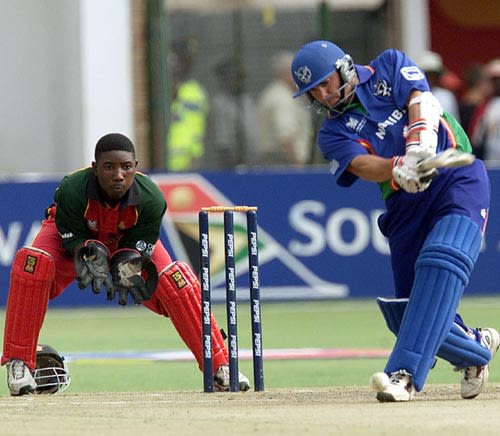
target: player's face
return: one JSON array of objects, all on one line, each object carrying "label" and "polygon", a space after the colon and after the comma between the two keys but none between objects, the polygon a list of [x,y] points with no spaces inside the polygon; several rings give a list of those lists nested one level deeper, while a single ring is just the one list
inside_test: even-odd
[{"label": "player's face", "polygon": [[310,95],[321,104],[326,107],[335,110],[335,106],[340,103],[343,104],[350,99],[353,94],[353,86],[349,83],[341,83],[339,72],[333,72],[330,76],[310,91]]},{"label": "player's face", "polygon": [[328,107],[332,107],[339,101],[342,96],[339,90],[341,86],[340,76],[338,72],[333,72],[330,76],[310,91],[311,96],[324,106]]},{"label": "player's face", "polygon": [[134,180],[137,169],[137,162],[134,158],[133,153],[119,150],[114,150],[102,153],[98,160],[92,164],[100,186],[103,191],[112,199],[118,200],[122,198],[130,188]]}]

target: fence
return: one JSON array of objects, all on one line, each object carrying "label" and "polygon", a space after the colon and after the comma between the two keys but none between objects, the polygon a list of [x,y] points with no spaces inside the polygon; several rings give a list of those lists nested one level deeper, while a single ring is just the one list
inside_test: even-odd
[{"label": "fence", "polygon": [[230,116],[226,124],[230,141],[236,156],[236,164],[244,165],[252,163],[254,140],[251,134],[258,127],[250,124],[255,103],[259,94],[272,78],[271,61],[279,51],[295,51],[306,42],[316,39],[332,39],[345,48],[358,63],[367,62],[387,45],[387,34],[389,30],[388,7],[386,1],[373,1],[361,9],[356,9],[356,2],[352,2],[351,9],[330,9],[325,2],[296,2],[295,8],[249,7],[254,2],[205,2],[209,4],[240,5],[236,7],[203,7],[203,1],[198,8],[193,8],[193,2],[166,1],[165,3],[151,1],[148,15],[149,29],[148,36],[150,88],[151,132],[150,144],[151,168],[168,169],[165,141],[175,115],[171,110],[177,86],[175,75],[179,73],[183,80],[190,78],[195,80],[205,89],[210,109],[206,115],[205,155],[202,169],[220,168],[220,161],[216,153],[219,132],[215,127],[216,105],[212,104],[222,95],[226,96],[226,105],[232,105],[230,112],[235,116]]}]

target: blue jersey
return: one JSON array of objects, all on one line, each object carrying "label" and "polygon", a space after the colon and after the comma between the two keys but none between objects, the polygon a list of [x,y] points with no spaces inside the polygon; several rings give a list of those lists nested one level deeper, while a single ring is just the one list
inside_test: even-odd
[{"label": "blue jersey", "polygon": [[[406,55],[393,49],[383,52],[367,66],[355,65],[360,82],[356,89],[356,96],[361,104],[354,104],[338,117],[325,119],[318,135],[318,144],[325,158],[330,162],[332,172],[337,178],[337,184],[346,187],[352,185],[358,177],[346,170],[357,155],[371,154],[386,158],[405,154],[404,127],[408,125],[407,103],[412,90],[429,91],[429,86],[424,74]],[[414,275],[414,263],[427,235],[437,221],[449,214],[458,214],[468,216],[484,230],[486,224],[490,198],[489,181],[483,163],[477,159],[474,164],[461,168],[441,170],[439,175],[424,192],[413,194],[400,190],[394,192],[389,180],[380,184],[388,211],[379,218],[379,226],[383,234],[389,238],[397,297],[408,297]],[[470,152],[471,146],[466,134],[454,118],[445,112],[441,118],[438,133],[437,152],[451,147]]]},{"label": "blue jersey", "polygon": [[[404,128],[408,123],[407,105],[410,94],[413,90],[429,91],[429,86],[424,74],[404,53],[391,49],[383,52],[368,66],[355,65],[360,82],[356,89],[356,95],[361,104],[355,105],[337,118],[326,118],[318,135],[318,144],[325,158],[330,162],[332,171],[337,176],[339,185],[350,186],[358,177],[345,171],[355,156],[368,153],[387,158],[405,154],[405,139],[403,135]],[[456,121],[446,113],[439,126],[437,152],[450,147],[457,147],[465,151],[471,151],[470,143],[465,134]],[[389,196],[384,191],[384,197]]]}]

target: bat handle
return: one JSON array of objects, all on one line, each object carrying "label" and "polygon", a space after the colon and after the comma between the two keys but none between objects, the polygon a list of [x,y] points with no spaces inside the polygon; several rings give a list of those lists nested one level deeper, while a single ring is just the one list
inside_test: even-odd
[{"label": "bat handle", "polygon": [[424,183],[431,181],[439,175],[439,173],[437,169],[434,169],[431,173],[425,176],[420,177],[420,181]]}]

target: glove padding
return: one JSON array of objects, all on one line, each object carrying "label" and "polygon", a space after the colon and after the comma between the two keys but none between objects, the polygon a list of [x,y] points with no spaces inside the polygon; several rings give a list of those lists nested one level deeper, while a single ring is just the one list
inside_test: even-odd
[{"label": "glove padding", "polygon": [[121,249],[114,253],[110,260],[111,264],[111,272],[113,283],[113,289],[108,290],[107,299],[111,301],[114,299],[116,293],[118,293],[118,303],[121,305],[127,305],[129,293],[135,304],[139,304],[150,299],[156,289],[158,281],[158,273],[155,266],[151,260],[142,256],[138,251],[131,249]]},{"label": "glove padding", "polygon": [[417,166],[418,163],[429,155],[423,155],[416,150],[409,148],[404,156],[396,156],[393,160],[393,164],[392,175],[395,182],[405,191],[411,193],[417,193],[426,190],[429,186],[432,180],[438,173],[436,169],[432,169],[425,171],[418,171]]},{"label": "glove padding", "polygon": [[106,246],[99,241],[95,240],[88,240],[75,252],[74,261],[77,281],[79,289],[84,289],[92,282],[92,291],[96,294],[100,293],[103,283],[109,292],[112,287],[112,283],[109,277],[109,251]]}]

